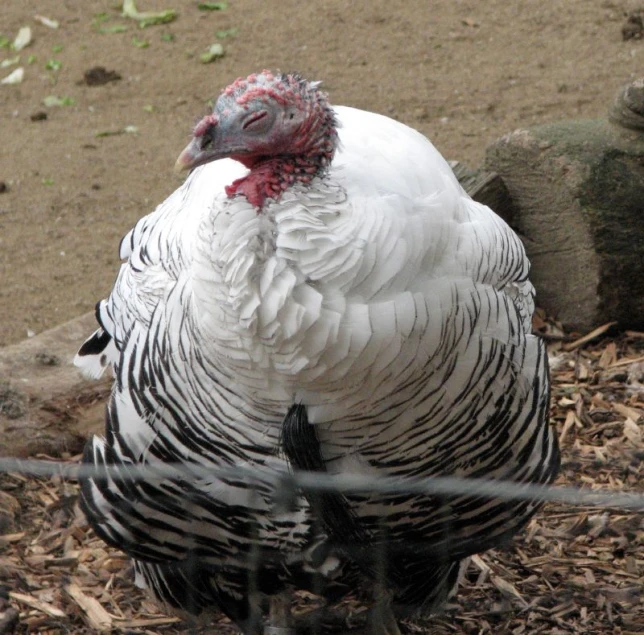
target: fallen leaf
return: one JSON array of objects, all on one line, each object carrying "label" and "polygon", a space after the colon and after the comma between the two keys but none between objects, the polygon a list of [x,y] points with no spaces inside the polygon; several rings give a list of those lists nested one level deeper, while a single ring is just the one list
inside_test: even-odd
[{"label": "fallen leaf", "polygon": [[15,69],[12,73],[0,81],[0,84],[11,85],[18,84],[22,82],[24,78],[24,67],[20,67]]},{"label": "fallen leaf", "polygon": [[20,28],[18,33],[12,45],[13,50],[18,51],[22,50],[31,43],[32,39],[32,35],[31,28],[27,26]]},{"label": "fallen leaf", "polygon": [[203,53],[199,56],[200,61],[205,64],[210,63],[224,56],[224,48],[220,43],[216,43],[211,45],[207,51]]},{"label": "fallen leaf", "polygon": [[42,102],[44,106],[49,107],[58,107],[75,105],[76,102],[74,98],[70,97],[61,97],[53,95],[49,95],[44,98]]},{"label": "fallen leaf", "polygon": [[136,20],[139,24],[140,28],[172,22],[177,18],[178,14],[176,10],[170,9],[158,12],[146,11],[148,12],[140,12],[136,7],[134,0],[123,0],[122,16]]},{"label": "fallen leaf", "polygon": [[39,15],[35,15],[34,20],[47,27],[53,29],[59,29],[59,22],[44,16]]}]

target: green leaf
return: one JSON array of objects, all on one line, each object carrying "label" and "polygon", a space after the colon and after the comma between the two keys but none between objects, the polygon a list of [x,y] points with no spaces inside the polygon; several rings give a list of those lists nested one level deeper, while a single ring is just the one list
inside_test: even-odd
[{"label": "green leaf", "polygon": [[16,57],[6,59],[1,62],[0,63],[0,68],[6,68],[17,64],[20,63],[20,55],[14,56]]},{"label": "green leaf", "polygon": [[51,58],[46,62],[45,67],[48,70],[59,71],[62,66],[62,62],[58,60]]},{"label": "green leaf", "polygon": [[145,40],[140,40],[133,36],[132,40],[132,44],[137,47],[140,48],[148,48],[149,46],[149,42]]},{"label": "green leaf", "polygon": [[0,48],[10,48],[11,42],[11,41],[8,37],[1,35],[0,36]]},{"label": "green leaf", "polygon": [[104,23],[112,19],[114,16],[106,12],[102,12],[94,15],[92,22],[93,28],[98,32],[102,34],[111,33],[118,33],[127,31],[128,27],[122,24],[105,25]]},{"label": "green leaf", "polygon": [[216,38],[223,39],[230,37],[235,37],[239,32],[239,27],[234,27],[229,29],[223,30],[219,30],[215,31]]},{"label": "green leaf", "polygon": [[50,178],[43,178],[42,180],[42,184],[45,185],[49,186],[54,185],[54,179]]},{"label": "green leaf", "polygon": [[217,11],[224,10],[228,8],[228,2],[225,0],[214,2],[202,2],[198,4],[198,9],[204,11]]},{"label": "green leaf", "polygon": [[175,37],[172,33],[163,33],[161,36],[161,40],[166,42],[170,42],[174,41]]},{"label": "green leaf", "polygon": [[57,44],[53,46],[52,47],[52,52],[54,53],[58,53],[62,51],[64,47],[62,44]]},{"label": "green leaf", "polygon": [[171,22],[175,20],[178,14],[175,10],[166,10],[150,17],[144,18],[139,19],[139,27],[144,28],[155,25],[164,24]]},{"label": "green leaf", "polygon": [[124,133],[121,129],[116,131],[103,131],[95,133],[95,138],[101,138],[120,135]]},{"label": "green leaf", "polygon": [[210,63],[224,56],[224,51],[223,47],[220,43],[216,43],[211,45],[207,51],[203,53],[199,56],[200,61],[205,64]]},{"label": "green leaf", "polygon": [[153,105],[145,105],[143,108],[144,111],[150,113],[156,112],[155,111],[155,109]]},{"label": "green leaf", "polygon": [[178,13],[175,9],[170,9],[158,12],[141,12],[137,10],[134,0],[123,0],[122,16],[138,21],[140,28],[172,22],[177,18]]},{"label": "green leaf", "polygon": [[44,98],[42,102],[44,106],[49,107],[56,107],[76,105],[75,99],[71,97],[60,97],[53,95],[49,95]]},{"label": "green leaf", "polygon": [[37,61],[37,56],[34,54],[30,54],[28,58],[27,59],[27,64],[31,65]]}]

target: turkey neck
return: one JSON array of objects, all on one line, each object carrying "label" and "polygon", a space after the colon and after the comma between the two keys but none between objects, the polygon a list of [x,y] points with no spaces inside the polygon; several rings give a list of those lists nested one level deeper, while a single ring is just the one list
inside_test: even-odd
[{"label": "turkey neck", "polygon": [[325,157],[320,155],[310,157],[306,156],[272,158],[268,157],[260,157],[251,161],[242,161],[251,171],[245,176],[236,180],[230,185],[225,188],[226,194],[230,197],[240,194],[245,196],[250,204],[261,210],[268,198],[277,199],[281,193],[296,183],[309,184],[312,179],[326,168],[327,163]]}]

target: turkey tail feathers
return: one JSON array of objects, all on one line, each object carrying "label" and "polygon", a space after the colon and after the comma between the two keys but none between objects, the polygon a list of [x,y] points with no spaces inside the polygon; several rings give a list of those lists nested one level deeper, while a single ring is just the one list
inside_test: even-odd
[{"label": "turkey tail feathers", "polygon": [[[302,471],[327,472],[315,427],[309,422],[305,406],[295,403],[289,410],[282,423],[281,445],[292,468]],[[340,545],[363,544],[367,537],[357,520],[346,499],[342,494],[333,492],[309,492],[304,495],[333,542]]]},{"label": "turkey tail feathers", "polygon": [[108,366],[116,364],[119,356],[118,350],[106,324],[108,317],[104,311],[106,303],[104,300],[97,303],[95,310],[96,319],[100,326],[82,345],[74,358],[74,365],[79,368],[85,377],[89,379],[96,379],[100,378]]},{"label": "turkey tail feathers", "polygon": [[99,328],[85,341],[74,358],[74,365],[78,367],[86,378],[91,379],[97,379],[101,377],[105,370],[117,357],[117,350],[112,338],[108,333],[101,328]]}]

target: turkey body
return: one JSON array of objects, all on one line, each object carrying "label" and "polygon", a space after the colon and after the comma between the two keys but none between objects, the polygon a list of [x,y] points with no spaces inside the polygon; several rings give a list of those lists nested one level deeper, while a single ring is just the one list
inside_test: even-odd
[{"label": "turkey body", "polygon": [[[308,183],[297,183],[259,210],[243,196],[227,196],[224,187],[247,172],[241,164],[228,158],[195,168],[181,187],[130,231],[120,246],[123,264],[111,295],[96,308],[101,327],[80,350],[76,363],[94,375],[112,365],[116,379],[107,412],[106,436],[89,442],[84,461],[97,467],[119,466],[119,477],[107,472],[82,484],[82,506],[99,535],[134,557],[138,580],[165,602],[196,613],[211,605],[220,606],[243,626],[252,612],[251,594],[269,594],[283,587],[327,588],[329,597],[341,597],[356,579],[374,577],[385,553],[384,574],[397,606],[428,612],[440,604],[453,584],[460,559],[501,543],[523,527],[539,503],[463,496],[444,498],[398,493],[341,496],[348,525],[335,527],[302,492],[287,506],[275,503],[275,483],[297,463],[283,447],[284,418],[295,403],[302,406],[315,433],[324,470],[329,473],[418,478],[440,474],[545,484],[555,477],[558,459],[556,442],[548,423],[549,382],[545,345],[530,333],[534,291],[528,279],[529,265],[519,240],[499,216],[466,196],[443,158],[421,134],[386,117],[337,106],[339,147],[327,172]],[[253,468],[258,478],[207,474],[227,465]],[[159,469],[159,478],[138,479],[127,470],[135,465]],[[181,473],[171,463],[205,468],[197,477]],[[364,544],[352,554],[350,542],[358,534]]]}]

